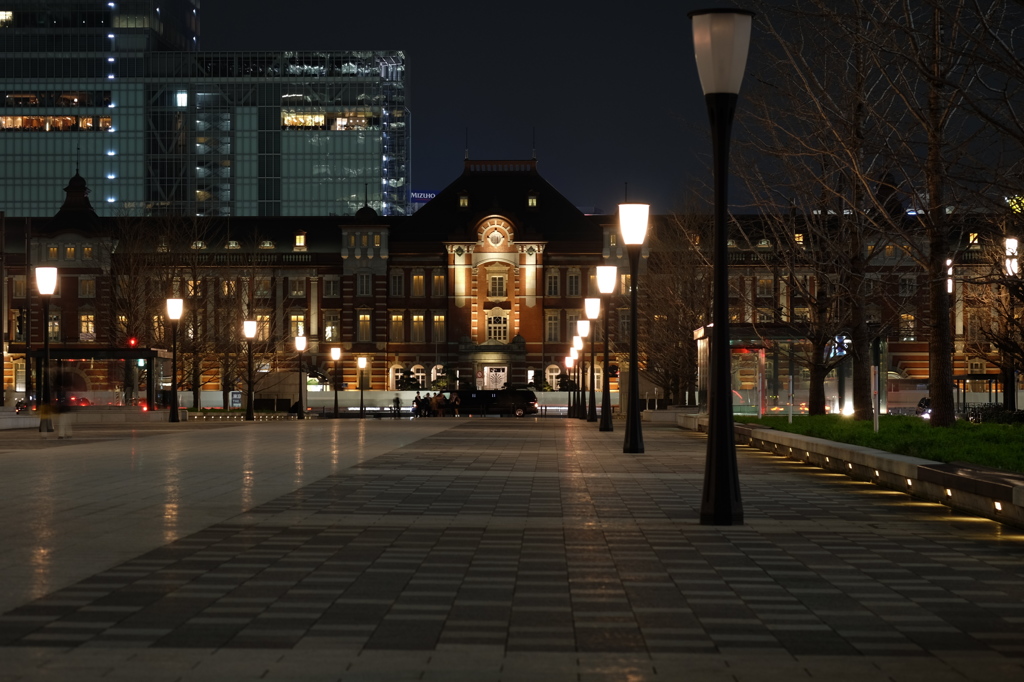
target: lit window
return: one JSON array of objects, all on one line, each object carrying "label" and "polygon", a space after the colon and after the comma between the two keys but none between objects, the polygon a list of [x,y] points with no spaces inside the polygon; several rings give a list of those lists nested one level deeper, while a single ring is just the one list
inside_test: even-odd
[{"label": "lit window", "polygon": [[80,341],[95,341],[95,317],[93,313],[79,314],[79,331],[81,336]]},{"label": "lit window", "polygon": [[527,206],[530,208],[536,208],[537,206],[538,198],[536,194],[532,193],[528,195],[527,202]]},{"label": "lit window", "polygon": [[336,342],[340,340],[340,313],[337,311],[325,311],[324,315],[323,330],[323,340],[329,342]]},{"label": "lit window", "polygon": [[487,339],[502,342],[507,342],[508,338],[508,321],[507,312],[497,308],[495,308],[488,313],[486,319],[486,329]]},{"label": "lit window", "polygon": [[424,314],[413,314],[412,317],[411,336],[410,341],[416,343],[423,343],[425,339]]},{"label": "lit window", "polygon": [[380,234],[375,234],[374,237],[374,247],[380,247],[382,243],[382,238]]},{"label": "lit window", "polygon": [[46,257],[48,261],[57,261],[59,257],[59,250],[57,245],[47,245]]},{"label": "lit window", "polygon": [[906,313],[900,315],[899,337],[901,341],[912,341],[916,340],[916,317],[912,314]]},{"label": "lit window", "polygon": [[275,248],[275,243],[270,240],[264,240],[260,242],[258,249],[270,250]]},{"label": "lit window", "polygon": [[186,107],[188,104],[188,95],[187,91],[176,91],[175,98],[176,106],[181,107]]},{"label": "lit window", "polygon": [[404,331],[404,315],[400,313],[392,313],[391,318],[389,336],[391,342],[404,342],[405,338]]},{"label": "lit window", "polygon": [[256,339],[260,341],[267,341],[270,339],[271,323],[271,316],[268,314],[256,314],[257,328]]},{"label": "lit window", "polygon": [[306,289],[306,280],[302,277],[289,277],[290,291],[291,297],[304,297]]},{"label": "lit window", "polygon": [[221,283],[221,292],[222,296],[227,297],[234,297],[236,292],[236,282],[233,280],[223,280]]},{"label": "lit window", "polygon": [[305,315],[302,313],[295,313],[290,315],[289,320],[289,331],[291,337],[305,336]]},{"label": "lit window", "polygon": [[83,246],[81,255],[83,261],[90,261],[94,259],[94,250],[92,246]]},{"label": "lit window", "polygon": [[295,235],[295,247],[306,247],[306,234],[301,232]]},{"label": "lit window", "polygon": [[445,275],[439,271],[435,271],[432,280],[432,296],[439,298],[443,297],[447,294],[446,290]]},{"label": "lit window", "polygon": [[64,261],[74,261],[76,258],[76,246],[65,246]]},{"label": "lit window", "polygon": [[461,194],[459,197],[459,208],[467,208],[469,205],[469,197],[465,194]]},{"label": "lit window", "polygon": [[26,294],[26,279],[25,275],[15,275],[13,279],[13,297],[18,298],[25,298]]},{"label": "lit window", "polygon": [[60,326],[60,313],[50,313],[47,326],[49,340],[59,342],[61,341]]},{"label": "lit window", "polygon": [[360,312],[358,316],[357,341],[364,342],[368,342],[372,340],[371,316],[369,312]]},{"label": "lit window", "polygon": [[269,277],[259,277],[255,279],[254,292],[254,296],[258,298],[269,298],[271,294],[271,282]]},{"label": "lit window", "polygon": [[425,276],[422,271],[414,271],[412,278],[412,287],[411,296],[416,297],[425,297]]},{"label": "lit window", "polygon": [[443,343],[447,340],[446,329],[446,318],[444,313],[437,313],[433,315],[432,340],[435,343]]}]

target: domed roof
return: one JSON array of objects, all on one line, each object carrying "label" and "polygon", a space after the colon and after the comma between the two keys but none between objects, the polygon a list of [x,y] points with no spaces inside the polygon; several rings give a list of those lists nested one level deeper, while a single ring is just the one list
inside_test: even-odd
[{"label": "domed roof", "polygon": [[77,170],[64,189],[66,196],[60,209],[49,224],[50,230],[66,229],[89,230],[97,225],[100,220],[88,198],[89,191],[87,183]]},{"label": "domed roof", "polygon": [[376,222],[379,216],[375,210],[367,204],[366,204],[356,212],[355,217],[357,221],[364,223],[371,223]]}]

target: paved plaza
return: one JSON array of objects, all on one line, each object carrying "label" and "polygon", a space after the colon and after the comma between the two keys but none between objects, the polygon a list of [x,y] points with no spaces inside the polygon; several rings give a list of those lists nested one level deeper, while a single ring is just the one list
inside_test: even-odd
[{"label": "paved plaza", "polygon": [[37,431],[0,432],[0,680],[144,680],[148,682],[235,680],[447,681],[842,680],[1021,682],[1024,678],[1024,532],[746,447],[738,451],[746,524],[738,527],[703,527],[697,522],[704,463],[704,436],[665,425],[645,424],[646,454],[622,455],[622,431],[601,434],[595,424],[572,419],[472,419],[368,420],[80,427],[71,440],[44,440]]}]

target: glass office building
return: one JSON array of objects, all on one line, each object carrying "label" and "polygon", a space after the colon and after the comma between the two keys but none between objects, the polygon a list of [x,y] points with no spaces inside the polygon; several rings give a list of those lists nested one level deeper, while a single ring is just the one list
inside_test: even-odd
[{"label": "glass office building", "polygon": [[11,216],[51,216],[62,199],[60,189],[77,168],[93,189],[92,202],[103,215],[160,213],[217,216],[353,215],[366,202],[382,215],[403,215],[408,210],[409,116],[405,101],[405,57],[401,51],[201,52],[199,48],[199,0],[140,0],[124,2],[40,2],[8,1],[0,12],[0,208]]}]

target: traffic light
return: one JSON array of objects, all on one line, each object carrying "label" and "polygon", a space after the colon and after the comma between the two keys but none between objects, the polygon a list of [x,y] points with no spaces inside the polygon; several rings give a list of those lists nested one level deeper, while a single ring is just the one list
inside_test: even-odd
[{"label": "traffic light", "polygon": [[128,338],[128,347],[133,349],[137,347],[138,342],[137,338],[133,336]]}]

